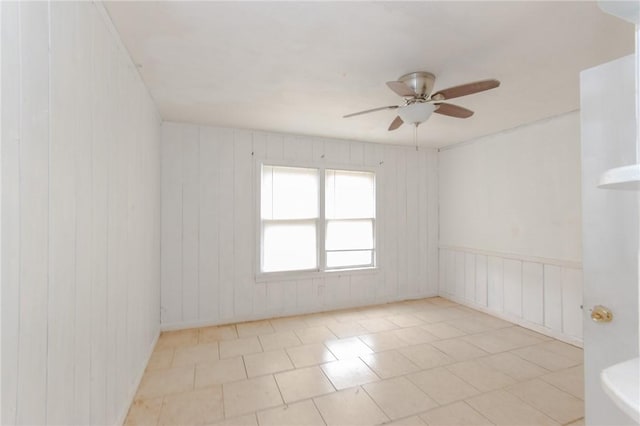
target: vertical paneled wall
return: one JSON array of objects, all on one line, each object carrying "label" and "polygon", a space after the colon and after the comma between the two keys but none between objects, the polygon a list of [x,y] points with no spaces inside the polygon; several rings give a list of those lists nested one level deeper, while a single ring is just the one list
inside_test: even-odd
[{"label": "vertical paneled wall", "polygon": [[579,344],[582,338],[581,306],[582,302],[581,241],[580,128],[579,113],[573,112],[441,150],[439,154],[440,234],[440,294],[549,334]]},{"label": "vertical paneled wall", "polygon": [[101,5],[88,2],[5,2],[1,3],[2,27],[2,424],[56,424],[115,424],[123,420],[159,329],[160,187],[160,121],[157,111]]},{"label": "vertical paneled wall", "polygon": [[[164,122],[162,128],[162,322],[165,329],[278,316],[437,295],[437,153],[433,150],[355,142]],[[260,159],[283,161],[293,164],[374,167],[377,172],[377,241],[378,269],[374,271],[340,273],[286,280],[256,281],[257,225],[257,164]]]}]

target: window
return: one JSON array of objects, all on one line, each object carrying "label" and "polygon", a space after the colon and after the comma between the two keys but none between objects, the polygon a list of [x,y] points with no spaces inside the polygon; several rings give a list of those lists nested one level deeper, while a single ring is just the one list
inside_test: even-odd
[{"label": "window", "polygon": [[373,267],[375,263],[375,174],[371,172],[316,168],[289,167],[263,164],[261,174],[260,226],[261,230],[260,263],[260,272],[265,273],[293,271],[313,271]]},{"label": "window", "polygon": [[370,172],[365,172],[327,169],[325,173],[326,261],[325,265],[327,269],[364,266],[374,266],[375,175]]},{"label": "window", "polygon": [[262,171],[261,209],[262,229],[262,272],[290,271],[303,270],[316,270],[318,265],[317,241],[319,214],[319,169],[268,166],[264,164]]}]

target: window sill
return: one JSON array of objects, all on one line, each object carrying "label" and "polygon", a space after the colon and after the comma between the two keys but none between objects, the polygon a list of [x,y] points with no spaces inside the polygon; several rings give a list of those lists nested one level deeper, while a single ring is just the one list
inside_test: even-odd
[{"label": "window sill", "polygon": [[319,278],[335,277],[357,275],[372,275],[377,274],[382,270],[378,267],[364,267],[362,268],[336,269],[321,271],[304,271],[284,272],[262,273],[255,275],[255,282],[260,283],[279,281],[289,281]]}]

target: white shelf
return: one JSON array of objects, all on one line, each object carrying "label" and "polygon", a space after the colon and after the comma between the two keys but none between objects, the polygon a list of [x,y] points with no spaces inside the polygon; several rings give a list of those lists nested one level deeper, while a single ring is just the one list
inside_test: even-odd
[{"label": "white shelf", "polygon": [[604,189],[633,190],[640,190],[640,164],[635,164],[633,165],[615,168],[607,171],[601,176],[598,187]]},{"label": "white shelf", "polygon": [[636,358],[614,365],[605,369],[601,373],[601,380],[602,386],[605,392],[614,402],[617,406],[635,421],[640,423],[640,358]]}]

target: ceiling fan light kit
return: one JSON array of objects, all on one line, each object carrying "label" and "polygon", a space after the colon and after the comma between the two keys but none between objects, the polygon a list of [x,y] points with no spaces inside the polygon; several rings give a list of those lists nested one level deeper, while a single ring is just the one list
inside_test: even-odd
[{"label": "ceiling fan light kit", "polygon": [[397,94],[404,98],[404,104],[380,107],[350,114],[343,116],[347,118],[382,110],[397,109],[399,113],[389,126],[388,131],[396,130],[404,123],[414,124],[416,126],[428,120],[434,112],[439,114],[457,118],[470,118],[474,112],[463,107],[443,102],[447,100],[489,90],[500,86],[500,81],[493,79],[483,80],[443,89],[431,95],[435,82],[435,75],[429,72],[419,71],[403,75],[396,81],[387,81],[387,86]]},{"label": "ceiling fan light kit", "polygon": [[432,113],[436,110],[436,106],[432,103],[413,103],[402,107],[398,110],[398,114],[404,123],[418,125],[428,120]]}]

